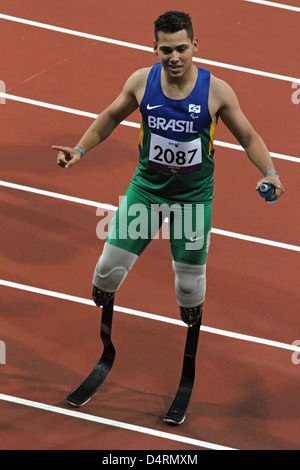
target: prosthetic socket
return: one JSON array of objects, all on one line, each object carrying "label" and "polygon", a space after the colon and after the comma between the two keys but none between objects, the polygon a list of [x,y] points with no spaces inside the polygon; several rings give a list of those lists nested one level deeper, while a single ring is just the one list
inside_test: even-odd
[{"label": "prosthetic socket", "polygon": [[[108,243],[105,243],[103,252],[99,259],[94,271],[92,296],[95,303],[98,307],[106,305],[110,302],[125,279],[128,273],[138,258],[138,255],[132,253]],[[183,322],[190,326],[194,325],[202,316],[203,304],[205,298],[206,284],[206,265],[193,265],[181,263],[173,261],[172,265],[175,276],[175,291],[180,311],[180,314]]]}]

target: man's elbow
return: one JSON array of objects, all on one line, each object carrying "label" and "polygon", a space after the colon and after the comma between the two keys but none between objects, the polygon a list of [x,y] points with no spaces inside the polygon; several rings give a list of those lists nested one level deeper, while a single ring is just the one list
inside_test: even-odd
[{"label": "man's elbow", "polygon": [[262,140],[259,134],[258,134],[254,129],[250,131],[242,136],[238,139],[240,144],[244,149],[247,153],[247,150],[258,143],[260,144],[262,141]]}]

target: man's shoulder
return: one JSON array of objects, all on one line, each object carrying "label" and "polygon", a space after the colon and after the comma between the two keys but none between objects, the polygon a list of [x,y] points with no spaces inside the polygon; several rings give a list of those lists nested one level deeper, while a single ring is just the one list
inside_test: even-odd
[{"label": "man's shoulder", "polygon": [[231,86],[225,81],[211,74],[210,91],[211,99],[218,102],[220,106],[229,102],[235,99],[235,94]]},{"label": "man's shoulder", "polygon": [[231,88],[229,84],[225,81],[211,74],[211,81],[210,83],[211,91],[219,95],[226,94]]},{"label": "man's shoulder", "polygon": [[139,85],[146,82],[151,69],[151,67],[145,67],[147,68],[142,68],[135,71],[131,74],[128,80],[129,81],[133,84],[135,85]]},{"label": "man's shoulder", "polygon": [[138,102],[139,103],[140,103],[145,90],[149,73],[150,73],[151,67],[149,67],[145,68],[139,69],[132,73],[125,84],[124,91],[135,96]]}]

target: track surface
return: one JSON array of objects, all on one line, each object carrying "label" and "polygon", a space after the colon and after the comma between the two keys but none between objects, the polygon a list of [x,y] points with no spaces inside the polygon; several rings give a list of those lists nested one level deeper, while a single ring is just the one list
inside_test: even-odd
[{"label": "track surface", "polygon": [[[200,335],[196,381],[187,419],[180,428],[170,428],[161,421],[175,394],[181,370],[185,331],[179,321],[169,247],[167,240],[155,240],[140,258],[117,295],[116,305],[138,311],[140,315],[130,315],[117,310],[113,327],[113,339],[117,352],[114,368],[100,392],[76,416],[65,415],[70,409],[63,398],[78,385],[96,363],[101,352],[98,311],[90,302],[92,273],[104,242],[96,237],[96,207],[1,186],[0,241],[1,339],[6,345],[6,364],[0,364],[0,449],[198,450],[223,446],[241,449],[300,449],[299,367],[292,362],[292,343],[299,338],[300,325],[299,264],[299,105],[292,103],[292,80],[267,77],[216,65],[202,65],[233,86],[248,118],[263,137],[271,152],[296,157],[295,162],[282,158],[273,160],[287,191],[278,204],[267,205],[255,194],[254,187],[259,175],[241,151],[217,145],[213,228],[292,245],[292,250],[213,233],[208,263],[208,285],[204,316],[204,328]],[[1,180],[8,182],[117,206],[137,165],[138,128],[121,125],[108,140],[68,172],[57,167],[51,144],[74,145],[91,122],[91,118],[7,99],[1,107]],[[135,69],[153,64],[156,57],[149,52],[16,22],[0,18],[1,62],[1,79],[5,82],[7,94],[97,114],[118,94],[126,79]],[[237,0],[204,0],[199,8],[187,0],[184,6],[192,15],[200,46],[197,57],[290,77],[299,77],[299,12]],[[72,9],[67,1],[38,2],[2,0],[0,13],[81,32],[150,47],[153,41],[152,22],[162,12],[160,2],[103,0],[72,1]],[[24,285],[86,299],[79,304],[74,297],[67,300],[26,289]],[[237,144],[221,123],[215,136],[218,141]],[[241,339],[208,332],[207,327],[246,335]],[[284,343],[285,347],[254,343],[250,336]],[[182,1],[165,2],[163,9],[182,8]],[[174,323],[143,317],[144,312],[171,319]],[[138,113],[128,119],[139,124]]]}]

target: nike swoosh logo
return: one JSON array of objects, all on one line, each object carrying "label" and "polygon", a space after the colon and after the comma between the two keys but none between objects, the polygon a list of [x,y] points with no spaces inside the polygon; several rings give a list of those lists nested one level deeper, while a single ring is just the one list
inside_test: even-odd
[{"label": "nike swoosh logo", "polygon": [[147,110],[150,110],[164,106],[163,104],[160,105],[150,106],[150,104],[147,105]]},{"label": "nike swoosh logo", "polygon": [[201,237],[193,238],[195,237],[190,237],[190,241],[193,242],[203,238],[203,236],[199,236]]}]

